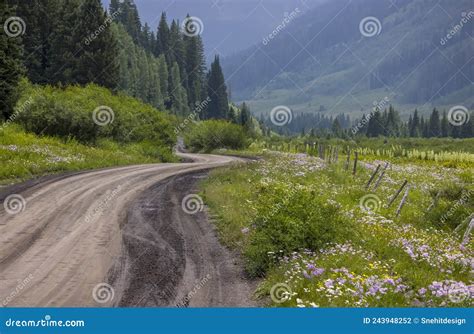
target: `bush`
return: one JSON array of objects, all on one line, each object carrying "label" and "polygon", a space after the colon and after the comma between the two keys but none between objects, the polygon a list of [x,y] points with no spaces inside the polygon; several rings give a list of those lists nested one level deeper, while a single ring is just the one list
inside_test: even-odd
[{"label": "bush", "polygon": [[[102,138],[108,138],[123,144],[145,142],[150,143],[156,147],[165,148],[170,153],[176,139],[172,129],[173,117],[157,110],[152,107],[126,95],[115,95],[107,89],[92,84],[85,87],[71,86],[64,88],[33,86],[27,83],[23,83],[24,91],[20,100],[17,105],[17,114],[16,121],[29,131],[39,134],[67,138],[73,138],[83,143],[96,144]],[[100,126],[100,121],[104,121],[104,125]]]},{"label": "bush", "polygon": [[209,152],[215,149],[221,148],[232,149],[242,149],[248,146],[248,143],[244,129],[240,126],[224,121],[212,120],[196,123],[185,136],[185,143],[191,150]]},{"label": "bush", "polygon": [[304,249],[317,250],[330,243],[346,239],[351,232],[350,222],[341,216],[339,208],[333,204],[329,204],[322,198],[309,191],[301,189],[290,190],[285,187],[269,186],[259,197],[259,202],[257,206],[257,217],[254,222],[255,229],[250,237],[250,242],[244,253],[246,257],[246,271],[253,276],[259,276],[264,274],[269,268],[276,257],[268,256],[275,253],[275,256],[289,255],[293,252]]}]

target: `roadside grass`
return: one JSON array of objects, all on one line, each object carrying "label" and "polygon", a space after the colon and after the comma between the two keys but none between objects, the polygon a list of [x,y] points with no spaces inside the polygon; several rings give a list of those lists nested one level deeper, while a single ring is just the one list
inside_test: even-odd
[{"label": "roadside grass", "polygon": [[[211,172],[210,178],[202,183],[203,195],[212,212],[217,215],[217,228],[224,243],[239,250],[243,254],[248,275],[266,277],[257,292],[257,296],[270,296],[272,306],[470,306],[474,295],[472,277],[474,248],[472,242],[461,245],[462,235],[466,228],[468,218],[474,210],[473,168],[447,168],[421,163],[408,163],[391,166],[377,190],[365,190],[365,186],[375,166],[384,162],[375,160],[370,164],[361,162],[355,177],[345,170],[343,162],[328,164],[319,159],[300,154],[267,153],[264,160]],[[399,217],[396,212],[404,191],[389,209],[386,204],[406,178],[410,183],[410,193]],[[437,203],[431,210],[427,210],[435,199]]]},{"label": "roadside grass", "polygon": [[136,164],[155,163],[160,162],[159,157],[152,154],[153,147],[143,143],[137,143],[124,145],[108,140],[100,140],[95,147],[83,145],[72,139],[66,140],[45,136],[38,136],[24,131],[17,125],[11,124],[0,130],[0,184],[7,184],[24,180],[36,176],[67,171],[74,171],[115,166]]}]

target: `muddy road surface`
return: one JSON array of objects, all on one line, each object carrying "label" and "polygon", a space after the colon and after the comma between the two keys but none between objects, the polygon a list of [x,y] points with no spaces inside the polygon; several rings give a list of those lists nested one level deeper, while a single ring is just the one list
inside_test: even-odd
[{"label": "muddy road surface", "polygon": [[4,306],[56,307],[67,306],[183,307],[204,306],[254,306],[251,297],[255,284],[245,279],[238,259],[219,243],[212,225],[208,221],[201,199],[197,195],[197,181],[205,176],[209,169],[243,162],[239,158],[210,155],[181,154],[182,158],[193,163],[141,165],[90,171],[40,179],[9,187],[0,191],[0,201],[11,206],[0,208],[0,303]]}]

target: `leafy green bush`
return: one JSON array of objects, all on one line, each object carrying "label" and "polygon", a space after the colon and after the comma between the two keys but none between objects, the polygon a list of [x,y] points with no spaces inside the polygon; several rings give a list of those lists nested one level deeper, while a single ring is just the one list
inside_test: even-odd
[{"label": "leafy green bush", "polygon": [[339,208],[333,204],[329,203],[323,198],[305,189],[290,189],[280,186],[269,186],[260,195],[256,206],[257,216],[254,222],[255,229],[250,236],[250,241],[244,253],[247,260],[246,269],[251,276],[258,276],[264,274],[272,264],[273,258],[271,254],[278,256],[291,254],[292,252],[304,249],[317,250],[322,248],[328,243],[346,239],[351,230],[349,222],[341,216]]},{"label": "leafy green bush", "polygon": [[186,145],[194,151],[202,151],[209,152],[215,149],[221,148],[232,149],[241,149],[247,147],[248,143],[244,129],[240,126],[223,121],[215,120],[210,120],[196,123],[184,137]]},{"label": "leafy green bush", "polygon": [[89,85],[85,87],[71,86],[64,88],[33,86],[27,83],[23,83],[24,91],[20,100],[17,105],[18,114],[15,120],[27,130],[35,133],[64,138],[73,138],[83,143],[96,144],[100,138],[108,138],[122,144],[146,142],[163,151],[163,147],[170,154],[175,141],[172,125],[174,119],[170,116],[157,110],[152,107],[126,95],[115,95],[107,89],[94,85]]}]

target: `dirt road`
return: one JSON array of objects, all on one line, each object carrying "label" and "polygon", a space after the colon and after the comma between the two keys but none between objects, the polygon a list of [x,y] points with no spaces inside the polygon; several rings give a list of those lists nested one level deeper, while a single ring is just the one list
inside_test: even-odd
[{"label": "dirt road", "polygon": [[[182,154],[183,158],[195,163],[145,165],[124,167],[85,172],[64,176],[52,177],[7,188],[0,195],[1,203],[11,194],[21,195],[25,201],[20,204],[21,212],[13,214],[0,207],[0,303],[5,306],[249,306],[254,303],[249,299],[254,286],[244,279],[240,267],[228,250],[220,245],[198,198],[194,197],[197,178],[204,177],[203,171],[237,162],[238,158],[209,155]],[[183,199],[189,195],[189,207],[182,207]]]}]

